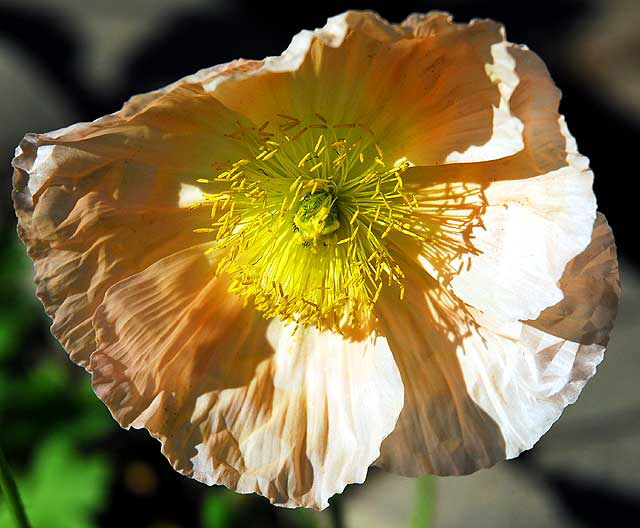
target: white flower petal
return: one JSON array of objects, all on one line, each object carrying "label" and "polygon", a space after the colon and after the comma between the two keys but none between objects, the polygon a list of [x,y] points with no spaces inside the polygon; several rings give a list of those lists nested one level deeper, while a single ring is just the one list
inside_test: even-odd
[{"label": "white flower petal", "polygon": [[468,473],[514,456],[532,446],[560,415],[565,406],[575,401],[602,358],[615,317],[620,294],[616,254],[612,234],[603,217],[599,216],[594,226],[590,245],[567,265],[560,283],[564,297],[560,303],[546,309],[536,321],[501,322],[460,303],[432,279],[420,274],[407,276],[406,299],[400,304],[387,297],[381,298],[380,315],[405,385],[405,404],[394,433],[385,440],[378,463],[387,469],[406,475]]},{"label": "white flower petal", "polygon": [[516,64],[515,73],[520,79],[510,96],[511,111],[524,125],[524,150],[508,157],[480,163],[461,163],[444,166],[414,167],[407,172],[410,184],[419,196],[421,183],[424,188],[424,207],[429,211],[430,189],[435,184],[476,186],[467,197],[469,208],[461,213],[458,202],[436,204],[441,218],[456,215],[461,220],[461,228],[451,235],[452,249],[448,255],[437,254],[435,259],[428,248],[419,253],[420,264],[435,277],[450,285],[460,299],[483,312],[504,321],[536,318],[543,309],[560,301],[563,296],[557,284],[567,263],[588,245],[596,212],[596,201],[592,190],[593,174],[589,169],[588,159],[578,153],[574,138],[570,135],[563,117],[558,114],[559,94],[540,58],[528,50],[510,45],[509,52]]},{"label": "white flower petal", "polygon": [[381,442],[393,429],[403,403],[403,389],[398,370],[384,338],[371,337],[361,342],[351,342],[334,333],[286,326],[274,319],[269,325],[251,306],[244,307],[239,298],[227,292],[228,279],[211,277],[211,266],[200,247],[164,259],[110,289],[94,320],[100,347],[90,358],[95,390],[123,427],[145,427],[162,442],[164,452],[177,470],[208,484],[223,484],[242,493],[257,492],[279,505],[326,508],[329,498],[350,483],[363,482],[369,467],[378,456]]},{"label": "white flower petal", "polygon": [[466,263],[463,269],[452,278],[451,285],[456,295],[467,303],[502,320],[535,319],[543,309],[560,301],[563,295],[557,284],[567,263],[585,248],[589,242],[596,211],[596,203],[592,188],[593,174],[589,171],[580,171],[570,166],[539,176],[521,180],[492,182],[485,191],[486,211],[482,217],[482,226],[472,229],[473,245],[478,254],[462,257]]},{"label": "white flower petal", "polygon": [[75,362],[87,367],[90,355],[95,349],[95,337],[90,319],[110,286],[166,256],[201,242],[203,235],[195,235],[192,230],[210,224],[209,211],[180,209],[181,189],[200,176],[210,177],[212,161],[221,161],[233,154],[234,142],[223,136],[239,117],[193,85],[182,85],[167,91],[134,98],[119,112],[90,123],[82,123],[47,134],[28,134],[18,147],[14,161],[14,201],[18,218],[18,232],[34,261],[37,292],[53,322],[52,330]]}]

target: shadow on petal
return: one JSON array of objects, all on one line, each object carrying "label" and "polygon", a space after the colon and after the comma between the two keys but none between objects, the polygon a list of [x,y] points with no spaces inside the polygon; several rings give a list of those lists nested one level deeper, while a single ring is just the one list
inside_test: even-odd
[{"label": "shadow on petal", "polygon": [[562,293],[557,284],[567,263],[588,245],[596,212],[596,203],[592,188],[593,176],[586,158],[578,153],[576,143],[558,112],[559,94],[540,58],[528,50],[512,46],[509,50],[517,60],[516,68],[520,81],[511,98],[513,113],[524,122],[525,149],[517,154],[494,161],[411,167],[404,175],[406,190],[415,194],[419,205],[415,210],[437,229],[439,219],[451,217],[452,221],[441,223],[443,229],[424,232],[425,244],[409,240],[394,240],[401,252],[418,262],[431,274],[452,287],[456,297],[485,313],[491,313],[504,320],[534,319],[544,309],[561,301]]},{"label": "shadow on petal", "polygon": [[211,276],[213,263],[204,255],[204,246],[170,256],[111,288],[93,318],[99,346],[91,358],[94,389],[123,427],[144,427],[163,444],[162,451],[177,470],[208,484],[223,484],[242,493],[256,492],[281,505],[325,508],[331,495],[342,491],[347,484],[364,481],[368,467],[376,460],[382,440],[392,431],[401,409],[403,389],[400,376],[385,339],[372,336],[361,342],[349,342],[336,334],[269,321],[235,295],[228,293],[228,278]]},{"label": "shadow on petal", "polygon": [[[417,164],[442,164],[452,151],[465,151],[469,146],[486,144],[494,133],[494,108],[499,106],[501,98],[499,87],[487,76],[486,65],[493,62],[491,45],[505,41],[499,25],[490,21],[475,21],[470,24],[454,24],[445,15],[435,15],[432,19],[441,21],[426,34],[409,21],[403,26],[389,24],[373,13],[348,12],[331,19],[325,27],[312,33],[304,32],[297,36],[286,53],[245,75],[233,76],[208,87],[217,98],[230,108],[243,113],[257,124],[273,120],[277,114],[292,115],[306,124],[315,123],[321,127],[317,114],[336,124],[350,124],[372,132],[391,160],[405,156]],[[511,154],[517,150],[508,145],[487,159]]]},{"label": "shadow on petal", "polygon": [[620,293],[617,262],[612,234],[603,216],[599,215],[593,227],[590,245],[567,265],[560,283],[564,299],[546,310],[534,321],[502,321],[462,304],[434,281],[421,275],[409,275],[406,291],[407,299],[402,303],[381,299],[380,314],[405,385],[405,405],[395,431],[383,444],[380,465],[395,472],[412,475],[424,473],[459,474],[487,466],[531,448],[558,418],[565,407],[574,402],[602,359],[615,316]]},{"label": "shadow on petal", "polygon": [[567,265],[559,284],[565,297],[559,303],[544,310],[536,320],[524,322],[542,331],[585,345],[595,344],[606,347],[615,320],[621,293],[615,243],[612,232],[604,216],[599,213],[594,224],[591,242],[587,248]]},{"label": "shadow on petal", "polygon": [[90,123],[82,123],[47,134],[29,134],[22,141],[14,157],[13,197],[18,219],[18,232],[35,264],[38,294],[53,322],[52,330],[75,362],[85,366],[95,347],[95,338],[90,319],[109,287],[164,257],[201,242],[201,235],[194,236],[193,229],[210,224],[208,211],[180,209],[180,191],[186,182],[193,184],[199,176],[211,176],[211,161],[221,161],[234,154],[237,144],[223,135],[235,127],[236,115],[196,86],[182,83],[170,89],[132,98],[121,111]]},{"label": "shadow on petal", "polygon": [[451,475],[466,474],[492,465],[506,457],[504,441],[499,426],[472,398],[468,390],[458,357],[465,334],[470,334],[475,323],[462,304],[424,273],[415,272],[407,277],[405,298],[401,303],[392,299],[390,292],[378,302],[378,311],[384,332],[392,349],[405,386],[405,403],[395,430],[383,443],[380,458],[376,463],[388,470],[408,476],[428,474]]},{"label": "shadow on petal", "polygon": [[258,312],[244,307],[241,299],[227,293],[229,278],[212,278],[214,269],[204,253],[209,245],[200,245],[170,256],[121,282],[109,290],[94,316],[93,323],[96,330],[98,348],[90,358],[96,392],[108,404],[123,428],[149,420],[156,411],[168,420],[185,419],[176,414],[179,407],[189,409],[189,417],[195,406],[195,400],[184,400],[219,389],[245,385],[253,376],[257,365],[272,353],[265,336],[267,323]]}]

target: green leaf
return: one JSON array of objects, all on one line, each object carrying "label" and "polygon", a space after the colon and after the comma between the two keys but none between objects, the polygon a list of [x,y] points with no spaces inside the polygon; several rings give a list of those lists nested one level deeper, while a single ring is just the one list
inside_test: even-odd
[{"label": "green leaf", "polygon": [[203,501],[202,512],[202,524],[204,528],[225,528],[230,525],[234,510],[242,499],[242,496],[225,489],[221,489],[208,494]]},{"label": "green leaf", "polygon": [[0,360],[13,354],[20,339],[28,324],[32,319],[32,314],[30,309],[25,309],[24,303],[18,302],[14,305],[12,310],[4,309],[0,312]]},{"label": "green leaf", "polygon": [[290,523],[299,528],[316,528],[320,525],[319,520],[323,514],[318,512],[311,511],[303,508],[297,508],[299,509],[284,510],[280,513],[286,517],[290,518],[292,522]]},{"label": "green leaf", "polygon": [[11,376],[0,371],[0,419],[9,433],[4,435],[5,448],[10,452],[17,451],[21,452],[36,438],[53,433],[60,433],[76,441],[90,440],[116,427],[106,408],[93,393],[88,379],[84,376],[77,380],[72,379],[70,366],[47,359],[35,365],[22,377]]},{"label": "green leaf", "polygon": [[[69,438],[57,435],[44,440],[37,449],[30,472],[18,482],[27,514],[34,527],[61,528],[90,528],[94,526],[93,518],[104,502],[110,478],[110,471],[107,463],[102,457],[81,455],[74,448]],[[11,526],[6,505],[0,501],[0,526]]]},{"label": "green leaf", "polygon": [[0,305],[0,360],[8,357],[15,352],[20,339],[31,323],[37,319],[39,315],[38,305],[34,294],[31,280],[30,263],[20,242],[14,236],[9,243],[0,248],[0,297],[4,299],[10,299],[10,303]]},{"label": "green leaf", "polygon": [[434,477],[426,476],[416,480],[416,486],[415,507],[410,526],[413,528],[427,528],[431,526],[435,509],[435,495],[436,482]]}]

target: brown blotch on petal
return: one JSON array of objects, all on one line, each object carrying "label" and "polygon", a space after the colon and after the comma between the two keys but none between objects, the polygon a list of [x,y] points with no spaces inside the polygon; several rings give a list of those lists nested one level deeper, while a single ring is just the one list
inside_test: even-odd
[{"label": "brown blotch on petal", "polygon": [[544,310],[536,320],[525,322],[530,326],[551,334],[585,345],[597,344],[603,346],[607,345],[616,315],[621,293],[616,248],[612,232],[604,216],[599,213],[594,224],[591,241],[585,250],[571,260],[567,265],[559,284],[565,298],[557,304]]}]

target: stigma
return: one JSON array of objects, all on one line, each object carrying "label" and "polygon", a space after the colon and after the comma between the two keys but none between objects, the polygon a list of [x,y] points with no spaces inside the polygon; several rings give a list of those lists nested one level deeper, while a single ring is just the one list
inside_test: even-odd
[{"label": "stigma", "polygon": [[267,317],[279,317],[284,321],[342,332],[366,326],[374,320],[373,309],[384,287],[395,286],[402,297],[404,276],[388,241],[397,236],[421,237],[412,227],[412,212],[417,204],[415,196],[405,192],[402,175],[410,164],[405,160],[388,165],[373,133],[365,126],[354,123],[332,123],[316,113],[317,119],[306,123],[296,117],[279,115],[274,125],[268,122],[259,127],[239,126],[227,136],[238,142],[249,155],[232,163],[214,163],[212,179],[200,179],[197,183],[210,185],[211,191],[203,194],[205,201],[198,206],[211,207],[211,224],[195,230],[216,240],[214,251],[224,250],[214,273],[226,273],[232,278],[230,290],[250,302]]},{"label": "stigma", "polygon": [[325,191],[317,191],[319,192],[305,194],[300,201],[297,211],[293,219],[293,226],[303,246],[313,247],[315,251],[321,243],[324,246],[335,239],[335,232],[340,228],[340,222],[338,216],[338,210],[335,197]]}]

